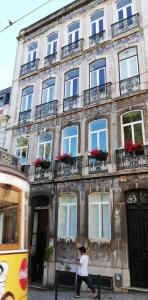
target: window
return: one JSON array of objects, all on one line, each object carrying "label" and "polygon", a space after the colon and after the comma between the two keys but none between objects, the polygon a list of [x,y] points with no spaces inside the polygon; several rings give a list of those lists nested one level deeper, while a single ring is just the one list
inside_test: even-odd
[{"label": "window", "polygon": [[5,96],[0,96],[0,106],[3,106],[5,102]]},{"label": "window", "polygon": [[128,18],[132,16],[132,0],[119,0],[117,3],[117,13],[118,21],[120,21],[124,19]]},{"label": "window", "polygon": [[31,110],[32,102],[33,87],[31,86],[26,88],[22,91],[22,99],[21,108],[21,112],[29,110]]},{"label": "window", "polygon": [[52,141],[52,134],[50,133],[44,133],[39,136],[39,143],[38,156],[41,158],[51,161],[51,157]]},{"label": "window", "polygon": [[104,10],[100,10],[98,11],[97,11],[91,15],[91,34],[92,36],[104,31]]},{"label": "window", "polygon": [[28,46],[28,62],[34,61],[37,57],[37,51],[38,43],[36,42],[34,42]]},{"label": "window", "polygon": [[99,238],[110,239],[111,235],[111,229],[110,210],[110,197],[109,193],[94,193],[89,195],[89,238]]},{"label": "window", "polygon": [[106,60],[104,59],[100,59],[102,60],[99,60],[90,64],[90,88],[96,87],[97,86],[104,85],[106,81],[106,73],[105,75],[106,71]]},{"label": "window", "polygon": [[123,144],[124,146],[125,142],[131,140],[135,145],[135,143],[139,143],[144,141],[144,135],[143,120],[143,116],[141,111],[131,111],[122,115],[122,130]]},{"label": "window", "polygon": [[69,25],[68,28],[68,44],[74,43],[75,42],[79,40],[79,36],[80,22],[78,21],[79,22],[75,22]]},{"label": "window", "polygon": [[134,48],[130,48],[125,50],[120,53],[119,54],[119,58],[120,76],[120,80],[122,80],[133,77],[137,76],[139,74],[138,65],[137,49],[135,46]]},{"label": "window", "polygon": [[55,99],[55,79],[53,78],[54,79],[50,79],[43,82],[43,86],[42,99],[42,103],[46,103],[52,101],[56,100]]},{"label": "window", "polygon": [[26,165],[27,164],[28,150],[28,137],[22,137],[17,140],[16,151],[16,155],[20,158],[20,162],[22,165]]},{"label": "window", "polygon": [[68,194],[60,197],[59,202],[58,222],[58,237],[64,238],[69,237],[73,238],[76,237],[77,233],[77,200],[76,195],[72,194]]},{"label": "window", "polygon": [[10,189],[8,185],[2,185],[4,186],[0,186],[0,246],[4,244],[18,244],[19,242],[19,213],[20,193],[15,189],[11,187]]},{"label": "window", "polygon": [[58,34],[57,32],[55,33],[50,34],[47,38],[47,56],[57,52],[57,44]]},{"label": "window", "polygon": [[70,71],[65,74],[65,98],[72,97],[72,96],[76,96],[78,95],[79,83],[79,69],[75,69],[71,71]]},{"label": "window", "polygon": [[91,151],[96,148],[100,150],[106,151],[108,150],[107,141],[107,120],[103,119],[99,119],[101,120],[96,120],[90,123],[89,126],[89,151]]},{"label": "window", "polygon": [[64,129],[63,128],[62,135],[62,151],[63,155],[65,153],[70,154],[74,157],[76,157],[78,153],[78,127],[76,126],[72,126],[68,127]]}]

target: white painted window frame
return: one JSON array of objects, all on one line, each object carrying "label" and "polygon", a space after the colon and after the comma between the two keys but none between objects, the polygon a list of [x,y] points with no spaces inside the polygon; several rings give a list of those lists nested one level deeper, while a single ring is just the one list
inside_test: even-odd
[{"label": "white painted window frame", "polygon": [[[40,145],[43,145],[44,147],[44,153],[42,158],[45,159],[45,155],[46,149],[47,144],[50,144],[52,150],[52,138],[51,139],[50,141],[42,142],[39,141],[40,137],[40,136],[39,134],[38,141],[38,158],[39,156],[39,151]],[[51,154],[50,152],[50,157],[49,161],[51,161]],[[49,134],[49,133],[50,132],[46,133]],[[52,137],[52,133],[51,136]]]},{"label": "white painted window frame", "polygon": [[[58,221],[58,237],[63,238],[74,238],[77,236],[69,236],[68,232],[69,234],[70,217],[69,219],[70,213],[70,209],[71,207],[75,207],[76,209],[76,233],[77,231],[77,198],[75,203],[61,203],[61,197],[59,200],[59,206]],[[60,236],[59,232],[60,220],[60,209],[61,207],[65,207],[67,212],[67,216],[66,223],[67,227],[66,228],[66,235],[64,236]],[[64,195],[63,196],[64,198]]]},{"label": "white painted window frame", "polygon": [[66,137],[63,136],[64,130],[65,130],[70,127],[65,127],[62,131],[62,147],[61,151],[62,149],[62,154],[64,154],[63,149],[64,149],[63,145],[64,147],[64,141],[66,140],[70,141],[68,143],[68,149],[69,147],[68,154],[71,154],[70,150],[71,148],[71,142],[72,138],[76,137],[77,139],[76,154],[77,156],[78,154],[78,126],[69,126],[72,127],[76,127],[77,129],[77,135],[70,136]]},{"label": "white painted window frame", "polygon": [[[92,151],[93,149],[91,146],[91,136],[93,133],[97,133],[97,141],[98,149],[100,149],[100,132],[106,132],[106,151],[108,151],[108,124],[107,119],[100,119],[96,120],[93,120],[93,121],[89,123],[89,151]],[[104,129],[91,131],[90,128],[91,124],[96,121],[102,121],[100,120],[105,120],[106,122],[106,128]]]}]

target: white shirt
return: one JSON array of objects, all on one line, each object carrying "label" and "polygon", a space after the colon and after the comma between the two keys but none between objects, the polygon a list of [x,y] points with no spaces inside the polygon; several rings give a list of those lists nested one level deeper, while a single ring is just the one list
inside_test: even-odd
[{"label": "white shirt", "polygon": [[81,254],[80,260],[80,264],[82,265],[78,265],[78,269],[77,274],[81,276],[88,276],[88,263],[89,259],[88,255],[84,255],[86,254],[82,255]]}]

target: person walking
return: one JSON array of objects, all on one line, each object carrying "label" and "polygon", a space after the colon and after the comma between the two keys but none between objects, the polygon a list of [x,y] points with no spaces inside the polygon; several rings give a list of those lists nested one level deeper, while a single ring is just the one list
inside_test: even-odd
[{"label": "person walking", "polygon": [[78,265],[77,275],[76,292],[76,296],[75,294],[74,298],[80,298],[80,291],[81,285],[83,281],[87,284],[88,288],[92,291],[94,300],[95,299],[97,299],[97,295],[96,291],[93,287],[91,283],[90,279],[88,275],[88,264],[89,258],[87,254],[86,253],[86,248],[84,247],[80,247],[79,249],[81,256]]}]

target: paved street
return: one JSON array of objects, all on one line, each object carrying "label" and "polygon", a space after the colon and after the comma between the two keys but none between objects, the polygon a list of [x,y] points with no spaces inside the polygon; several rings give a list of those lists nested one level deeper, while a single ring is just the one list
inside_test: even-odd
[{"label": "paved street", "polygon": [[[102,292],[101,295],[101,300],[148,300],[148,293],[136,293],[132,292],[128,293],[120,293]],[[42,290],[30,289],[29,292],[29,300],[54,300],[54,292],[52,291],[46,291]],[[66,291],[60,291],[58,294],[58,300],[74,300],[73,295],[74,297],[74,292]],[[81,295],[81,299],[85,300],[92,299],[90,292],[86,293],[82,292]]]}]

